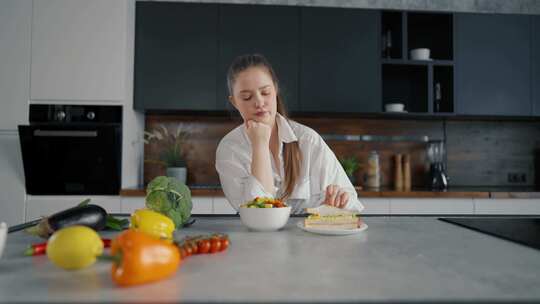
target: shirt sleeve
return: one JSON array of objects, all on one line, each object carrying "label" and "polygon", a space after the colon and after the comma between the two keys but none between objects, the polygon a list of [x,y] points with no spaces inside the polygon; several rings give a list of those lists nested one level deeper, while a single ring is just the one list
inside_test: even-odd
[{"label": "shirt sleeve", "polygon": [[311,149],[310,178],[313,184],[312,187],[318,188],[314,191],[317,195],[313,195],[307,203],[312,206],[319,206],[324,202],[326,189],[327,186],[332,184],[337,185],[349,193],[349,199],[344,208],[351,211],[360,212],[365,208],[359,200],[356,190],[350,181],[341,165],[333,152],[330,148],[318,134],[316,140],[315,138]]},{"label": "shirt sleeve", "polygon": [[216,155],[216,167],[224,193],[232,207],[238,212],[240,205],[252,200],[256,197],[274,197],[274,193],[267,193],[262,185],[250,172],[250,164],[246,163],[245,164],[236,158],[232,151],[218,148]]}]

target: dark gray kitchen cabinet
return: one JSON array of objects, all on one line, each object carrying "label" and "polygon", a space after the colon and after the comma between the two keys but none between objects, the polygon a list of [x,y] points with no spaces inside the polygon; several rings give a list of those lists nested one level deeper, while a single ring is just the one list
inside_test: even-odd
[{"label": "dark gray kitchen cabinet", "polygon": [[219,46],[217,100],[217,107],[225,108],[228,103],[227,97],[229,94],[226,79],[226,73],[234,58],[240,55],[258,53],[264,55],[272,65],[277,75],[279,82],[279,89],[282,94],[287,109],[292,112],[298,111],[298,90],[299,56],[299,7],[273,6],[237,5],[221,5],[219,21]]},{"label": "dark gray kitchen cabinet", "polygon": [[135,68],[134,105],[135,109],[146,110],[158,109],[163,110],[171,109],[180,110],[216,110],[216,79],[218,44],[217,28],[218,22],[218,5],[208,4],[204,5],[196,4],[157,2],[136,2]]},{"label": "dark gray kitchen cabinet", "polygon": [[357,112],[378,112],[382,109],[381,100],[380,43],[379,35],[380,31],[380,12],[356,9],[326,8],[300,8],[300,107],[302,111],[311,112],[341,112],[346,113]]},{"label": "dark gray kitchen cabinet", "polygon": [[531,48],[532,52],[532,87],[533,113],[534,116],[540,116],[540,16],[531,16],[532,28],[532,44]]},{"label": "dark gray kitchen cabinet", "polygon": [[475,115],[489,115],[526,116],[531,115],[531,55],[530,17],[525,15],[491,15],[469,14],[456,14],[456,96],[456,114]]}]

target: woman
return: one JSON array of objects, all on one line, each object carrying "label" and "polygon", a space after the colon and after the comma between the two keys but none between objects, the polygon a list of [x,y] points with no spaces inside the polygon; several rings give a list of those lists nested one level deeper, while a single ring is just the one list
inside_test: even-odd
[{"label": "woman", "polygon": [[304,208],[326,204],[358,212],[364,208],[358,200],[356,192],[336,157],[320,136],[310,128],[288,119],[280,95],[277,77],[267,60],[261,54],[238,56],[230,66],[227,77],[229,93],[229,101],[239,112],[245,122],[227,134],[219,143],[216,154],[216,166],[225,195],[233,207],[238,210],[239,206],[257,197],[275,197],[284,200],[291,206],[293,213],[302,213]]}]

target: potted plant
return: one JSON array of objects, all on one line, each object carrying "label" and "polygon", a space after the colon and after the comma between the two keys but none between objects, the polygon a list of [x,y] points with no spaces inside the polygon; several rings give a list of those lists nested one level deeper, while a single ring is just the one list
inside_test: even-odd
[{"label": "potted plant", "polygon": [[186,185],[187,175],[187,168],[184,156],[183,144],[188,135],[188,134],[182,124],[178,124],[175,132],[170,132],[165,125],[161,125],[153,130],[144,132],[144,140],[145,144],[149,144],[153,142],[158,145],[161,151],[158,160],[152,159],[145,159],[145,162],[157,163],[166,166],[166,175],[177,179]]},{"label": "potted plant", "polygon": [[355,172],[359,167],[359,163],[358,159],[354,156],[350,156],[352,157],[348,157],[342,158],[341,157],[340,162],[346,174],[350,180],[353,185],[357,184],[356,183],[356,179],[354,174]]}]

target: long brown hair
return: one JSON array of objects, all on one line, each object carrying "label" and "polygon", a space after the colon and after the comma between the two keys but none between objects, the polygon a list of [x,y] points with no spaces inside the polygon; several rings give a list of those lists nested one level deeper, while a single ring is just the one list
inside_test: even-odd
[{"label": "long brown hair", "polygon": [[[272,67],[266,58],[259,54],[248,54],[236,57],[231,64],[228,70],[227,77],[227,82],[229,93],[232,97],[233,93],[233,86],[237,76],[241,72],[252,67],[261,67],[266,68],[272,79],[276,89],[277,111],[281,115],[288,120],[286,108],[279,89],[277,77]],[[280,199],[285,199],[290,196],[299,177],[300,173],[302,159],[299,146],[298,141],[294,141],[296,142],[284,143],[283,149],[285,184],[284,192]]]}]

